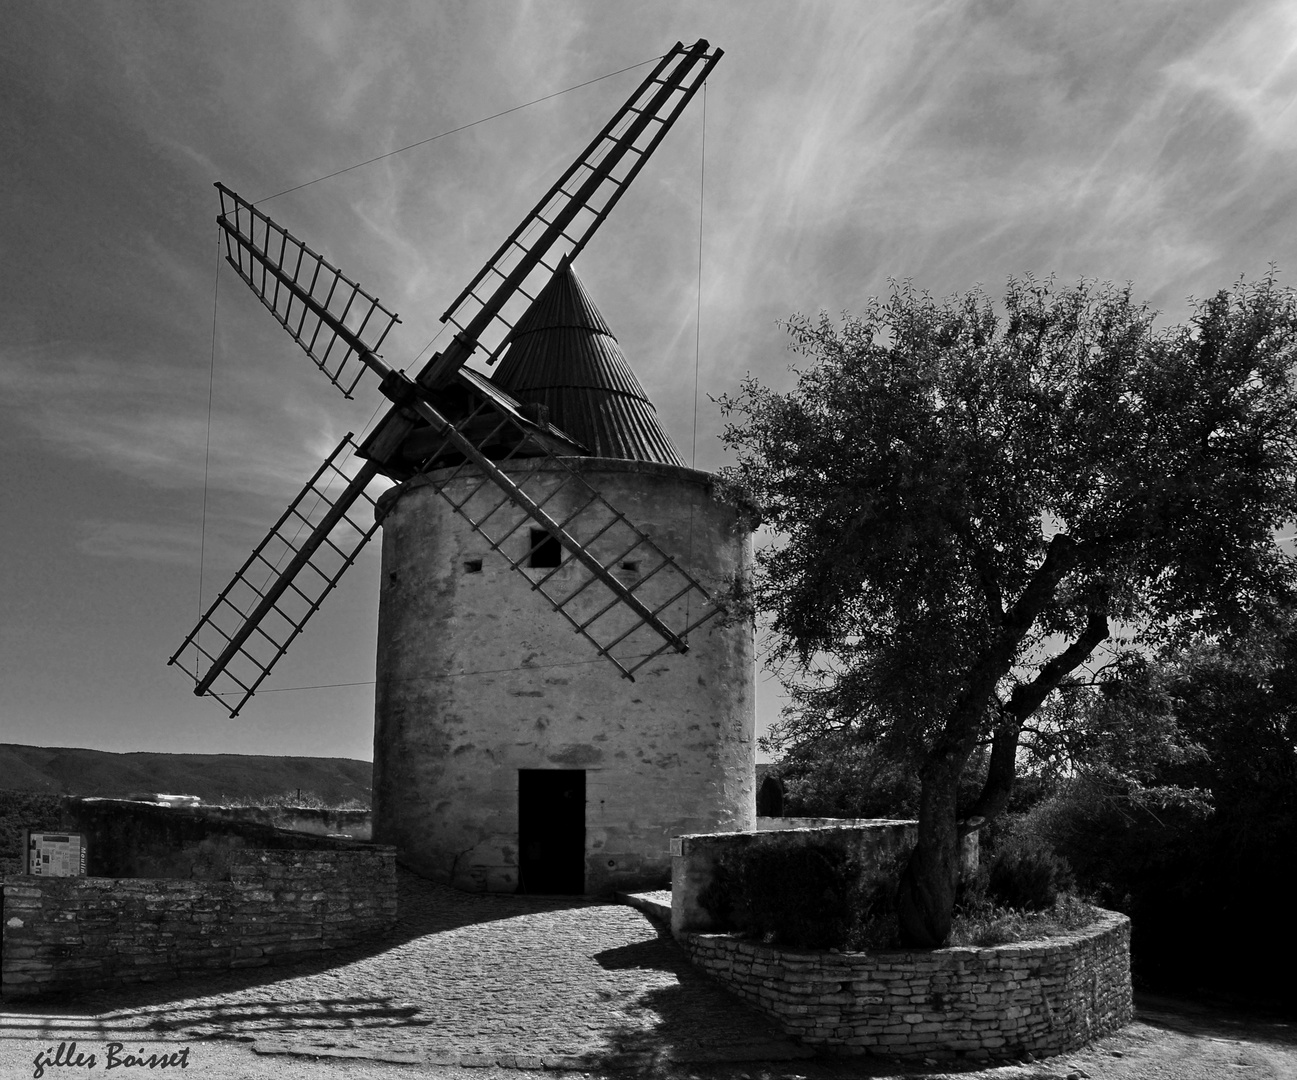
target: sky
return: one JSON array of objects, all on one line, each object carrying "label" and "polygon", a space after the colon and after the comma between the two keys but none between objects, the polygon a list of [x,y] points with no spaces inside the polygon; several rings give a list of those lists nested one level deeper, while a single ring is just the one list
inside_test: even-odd
[{"label": "sky", "polygon": [[[643,77],[644,68],[599,79],[702,37],[726,52],[709,80],[575,265],[686,459],[709,471],[726,464],[715,398],[750,373],[778,389],[792,385],[784,320],[794,313],[853,311],[900,279],[942,297],[981,284],[994,295],[1012,274],[1127,282],[1174,324],[1197,298],[1268,270],[1297,274],[1297,5],[1281,0],[903,0],[684,2],[566,0],[24,3],[0,0],[0,460],[4,461],[0,548],[0,741],[103,749],[371,757],[379,545],[372,543],[254,700],[233,720],[165,662],[219,589],[345,431],[362,432],[381,400],[372,383],[348,403],[326,382],[216,255],[216,180],[254,201],[422,140],[432,141],[267,201],[262,208],[403,316],[382,352],[398,368],[414,362],[440,328],[438,315]],[[758,672],[760,728],[779,712],[778,684]],[[440,138],[435,136],[540,98],[549,99]]]}]

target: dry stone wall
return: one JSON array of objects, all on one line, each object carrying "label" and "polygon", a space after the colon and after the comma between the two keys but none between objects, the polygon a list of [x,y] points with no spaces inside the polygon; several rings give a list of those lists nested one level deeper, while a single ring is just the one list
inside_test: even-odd
[{"label": "dry stone wall", "polygon": [[280,964],[384,934],[395,925],[397,903],[394,848],[347,850],[240,850],[230,854],[227,881],[171,878],[42,877],[16,874],[3,878],[3,944],[0,956],[0,991],[6,999],[28,998],[133,982],[166,980],[203,971]]},{"label": "dry stone wall", "polygon": [[1129,951],[1130,921],[1123,915],[1105,912],[1096,924],[1057,938],[985,948],[949,948],[927,952],[830,953],[780,949],[724,935],[686,932],[677,936],[696,964],[777,1022],[797,1040],[830,1053],[982,1059],[1030,1053],[1040,1056],[1065,1052],[1126,1024],[1132,1015]]}]

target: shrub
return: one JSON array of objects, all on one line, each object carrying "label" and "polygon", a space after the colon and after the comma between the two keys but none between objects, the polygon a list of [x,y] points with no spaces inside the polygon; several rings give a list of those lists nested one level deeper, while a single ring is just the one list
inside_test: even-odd
[{"label": "shrub", "polygon": [[785,787],[784,816],[871,818],[911,817],[917,813],[919,785],[911,770],[886,758],[871,747],[854,742],[827,739],[796,748],[776,769]]},{"label": "shrub", "polygon": [[1075,882],[1069,864],[1041,840],[1028,836],[1018,836],[1005,844],[992,861],[986,881],[986,896],[998,906],[1019,911],[1043,911],[1053,907],[1061,895],[1074,889]]},{"label": "shrub", "polygon": [[[785,947],[853,951],[899,948],[896,903],[897,881],[910,851],[901,849],[875,867],[863,867],[839,848],[754,846],[726,851],[716,865],[711,883],[698,897],[722,928]],[[1053,935],[1092,924],[1097,910],[1069,893],[1071,874],[1067,864],[1038,839],[1020,835],[1008,840],[991,864],[961,881],[950,944],[985,947]]]},{"label": "shrub", "polygon": [[841,852],[799,846],[791,850],[756,849],[743,861],[740,880],[752,929],[778,944],[808,948],[842,947],[851,935],[855,919],[850,900],[858,870]]},{"label": "shrub", "polygon": [[1062,895],[1050,909],[1038,912],[1007,910],[985,902],[958,910],[952,925],[949,945],[987,947],[1050,936],[1091,925],[1098,916],[1098,909],[1070,895]]},{"label": "shrub", "polygon": [[0,873],[17,873],[23,871],[24,856],[21,837],[23,829],[44,830],[59,829],[62,818],[62,795],[12,790],[0,790]]},{"label": "shrub", "polygon": [[700,894],[699,901],[723,927],[775,944],[799,948],[858,950],[896,947],[897,940],[896,895],[897,867],[890,862],[878,869],[867,869],[834,847],[772,847],[763,845],[726,852],[716,866],[712,883]]},{"label": "shrub", "polygon": [[840,851],[804,847],[786,848],[754,847],[724,854],[712,887],[699,898],[716,917],[728,923],[733,929],[777,944],[805,948],[841,948],[851,933],[852,916],[849,899],[853,877],[858,876],[857,868]]},{"label": "shrub", "polygon": [[[918,815],[920,783],[913,766],[854,736],[841,733],[809,739],[790,746],[772,772],[784,786],[783,817],[882,818],[912,818]],[[960,801],[971,805],[980,793],[986,774],[986,754],[977,754],[960,779]]]}]

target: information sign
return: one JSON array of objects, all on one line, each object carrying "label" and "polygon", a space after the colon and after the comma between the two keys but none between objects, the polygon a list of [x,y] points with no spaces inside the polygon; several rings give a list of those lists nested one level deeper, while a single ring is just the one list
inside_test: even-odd
[{"label": "information sign", "polygon": [[76,833],[26,831],[24,837],[27,856],[27,873],[34,875],[61,877],[86,875],[86,844],[83,836]]}]

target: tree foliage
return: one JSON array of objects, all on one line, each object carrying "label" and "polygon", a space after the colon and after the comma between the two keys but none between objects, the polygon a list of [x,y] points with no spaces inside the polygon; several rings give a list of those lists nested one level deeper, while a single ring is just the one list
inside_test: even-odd
[{"label": "tree foliage", "polygon": [[[1196,303],[1189,324],[1158,331],[1150,308],[1132,301],[1130,289],[1084,283],[1068,290],[1031,279],[1010,281],[1000,312],[980,289],[941,303],[904,285],[840,321],[795,317],[787,324],[795,349],[808,358],[791,393],[776,393],[750,378],[721,404],[729,419],[723,437],[738,458],[726,481],[757,505],[781,542],[760,551],[747,598],[770,621],[778,657],[799,672],[784,739],[846,730],[913,764],[920,778],[920,839],[903,884],[903,927],[915,944],[939,944],[949,930],[958,836],[1002,811],[1011,790],[1022,727],[1113,633],[1149,646],[1226,633],[1253,623],[1293,592],[1293,563],[1274,542],[1274,530],[1297,516],[1297,399],[1291,382],[1297,350],[1297,298],[1269,277]],[[986,783],[972,805],[956,809],[959,780],[975,750],[992,745]]]},{"label": "tree foliage", "polygon": [[[1228,642],[1201,640],[1140,662],[1099,692],[1080,694],[1067,729],[1084,752],[1085,766],[1056,781],[1056,793],[1031,809],[1020,829],[1044,837],[1067,856],[1084,888],[1104,904],[1126,911],[1136,922],[1134,964],[1141,979],[1164,986],[1267,989],[1296,1001],[1292,986],[1276,986],[1271,973],[1292,967],[1297,951],[1286,928],[1291,916],[1290,860],[1297,847],[1297,615],[1286,613],[1274,626]],[[1142,728],[1155,733],[1151,739],[1135,739]],[[1186,938],[1198,942],[1193,950],[1183,948]]]}]

